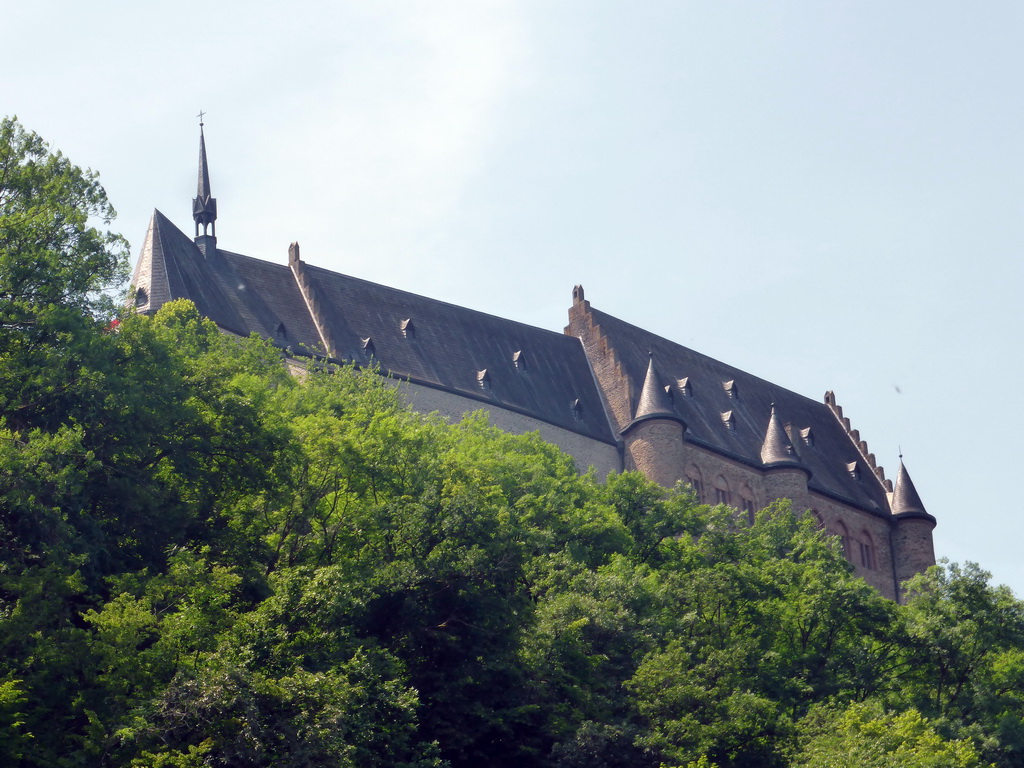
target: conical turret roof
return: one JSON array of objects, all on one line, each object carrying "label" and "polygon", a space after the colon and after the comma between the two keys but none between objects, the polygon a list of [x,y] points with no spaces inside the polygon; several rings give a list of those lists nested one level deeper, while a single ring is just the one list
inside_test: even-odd
[{"label": "conical turret roof", "polygon": [[674,409],[670,395],[661,383],[662,379],[654,363],[653,351],[649,356],[648,366],[636,411],[633,419],[626,428],[627,430],[635,424],[641,421],[653,419],[668,419],[680,422],[685,428],[685,423]]},{"label": "conical turret roof", "polygon": [[788,436],[777,415],[773,403],[765,437],[760,454],[762,463],[767,466],[789,465],[803,467]]},{"label": "conical turret roof", "polygon": [[660,415],[664,415],[675,418],[676,417],[669,394],[660,383],[660,377],[655,366],[653,352],[649,357],[649,363],[640,398],[635,415],[633,420]]},{"label": "conical turret roof", "polygon": [[897,515],[911,513],[928,514],[906,469],[901,456],[899,469],[892,497],[892,514]]}]

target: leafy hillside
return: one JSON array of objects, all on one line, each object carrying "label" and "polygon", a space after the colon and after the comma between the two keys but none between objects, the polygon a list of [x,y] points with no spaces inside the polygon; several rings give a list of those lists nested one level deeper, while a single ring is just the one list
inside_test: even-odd
[{"label": "leafy hillside", "polygon": [[123,241],[92,226],[114,214],[97,182],[8,119],[0,127],[0,763],[13,766],[651,766],[1015,766],[1024,762],[1024,605],[975,566],[941,565],[914,581],[907,606],[896,606],[856,579],[834,543],[784,504],[770,506],[750,525],[727,508],[698,505],[684,487],[667,492],[628,472],[600,482],[536,436],[509,437],[475,415],[454,426],[407,409],[394,385],[373,373],[338,367],[290,377],[276,352],[261,341],[228,339],[184,301],[167,304],[153,319],[128,315],[111,327],[106,289],[125,273]]}]

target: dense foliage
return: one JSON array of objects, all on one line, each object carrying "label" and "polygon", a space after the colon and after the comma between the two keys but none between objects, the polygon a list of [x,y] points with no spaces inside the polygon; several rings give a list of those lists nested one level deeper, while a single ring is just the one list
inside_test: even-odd
[{"label": "dense foliage", "polygon": [[454,426],[407,409],[395,387],[372,372],[332,367],[289,376],[276,353],[261,341],[228,339],[184,301],[167,304],[152,318],[126,315],[114,331],[103,317],[103,291],[124,271],[122,243],[89,223],[112,212],[94,178],[48,152],[40,140],[6,119],[0,132],[0,763],[13,766],[609,766],[1010,766],[1024,763],[1024,605],[975,566],[939,565],[910,584],[907,606],[896,606],[856,579],[836,547],[810,520],[777,502],[748,523],[728,508],[699,505],[684,487],[665,491],[628,472],[600,482],[536,436],[509,437],[475,415]]}]

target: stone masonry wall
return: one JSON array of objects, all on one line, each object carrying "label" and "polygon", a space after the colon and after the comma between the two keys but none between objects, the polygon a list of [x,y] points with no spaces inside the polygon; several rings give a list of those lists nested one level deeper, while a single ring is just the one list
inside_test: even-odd
[{"label": "stone masonry wall", "polygon": [[426,413],[437,412],[449,421],[457,421],[467,413],[481,410],[487,412],[493,425],[505,431],[515,434],[537,431],[544,440],[555,444],[574,458],[578,470],[584,472],[591,467],[595,469],[599,478],[603,480],[611,471],[622,471],[622,462],[618,446],[607,444],[533,418],[473,399],[464,397],[441,390],[412,383],[389,380],[398,385],[404,398],[415,410]]},{"label": "stone masonry wall", "polygon": [[675,421],[658,419],[641,422],[632,427],[625,437],[626,466],[640,470],[647,478],[664,487],[673,487],[677,481],[684,479],[683,470],[684,447],[683,438],[683,426]]},{"label": "stone masonry wall", "polygon": [[615,433],[620,433],[633,418],[633,398],[634,392],[617,356],[593,321],[589,309],[589,302],[582,299],[582,288],[576,297],[569,311],[570,324],[566,329],[566,333],[580,338],[584,346],[586,355],[597,380]]},{"label": "stone masonry wall", "polygon": [[913,517],[897,518],[897,524],[893,534],[893,548],[896,554],[896,580],[900,584],[935,563],[935,558],[932,534],[934,524],[930,520]]},{"label": "stone masonry wall", "polygon": [[[742,511],[749,504],[758,511],[777,498],[789,498],[796,513],[810,511],[823,529],[842,538],[844,555],[853,565],[856,574],[891,599],[896,599],[891,540],[891,525],[888,520],[847,505],[807,489],[805,472],[798,469],[776,469],[763,472],[688,444],[685,451],[683,480],[697,480],[701,500],[707,503],[718,503],[720,490],[726,494],[727,503]],[[869,549],[862,560],[861,544],[865,544]]]}]

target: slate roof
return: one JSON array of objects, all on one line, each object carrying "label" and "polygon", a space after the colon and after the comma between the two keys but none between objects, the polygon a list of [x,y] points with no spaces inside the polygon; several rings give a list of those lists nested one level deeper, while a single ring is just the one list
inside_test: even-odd
[{"label": "slate roof", "polygon": [[[522,414],[611,445],[616,443],[581,342],[575,338],[311,266],[302,265],[336,358],[361,364],[378,363],[382,371],[400,379],[449,391]],[[223,330],[242,335],[255,333],[296,354],[323,354],[323,344],[291,268],[219,249],[209,259],[159,211],[154,212],[132,284],[146,290],[146,300],[138,302],[139,311],[152,312],[169,299],[188,298]]]},{"label": "slate roof", "polygon": [[[865,462],[845,429],[826,404],[793,392],[590,307],[593,321],[618,356],[626,376],[632,380],[632,391],[642,392],[648,363],[648,351],[652,352],[662,377],[661,385],[674,387],[673,410],[687,426],[685,439],[691,443],[760,470],[765,468],[761,455],[774,403],[781,424],[791,424],[795,450],[801,466],[810,473],[808,484],[812,490],[868,511],[889,516],[885,489]],[[811,446],[800,439],[800,432],[809,428],[813,437]],[[727,427],[722,417],[730,412],[733,428]],[[686,379],[687,396],[677,383]],[[847,468],[852,463],[857,468],[854,473]]]},{"label": "slate roof", "polygon": [[[304,272],[321,306],[321,314],[338,357],[362,363],[370,362],[363,347],[365,338],[372,341],[374,356],[383,369],[400,378],[453,392],[522,413],[609,444],[616,444],[582,345],[579,339],[307,265]],[[403,322],[411,322],[413,333],[403,332]],[[571,406],[579,400],[578,418]]]},{"label": "slate roof", "polygon": [[[153,312],[167,301],[184,297],[194,302],[201,313],[226,331],[245,336],[254,333],[272,339],[282,347],[295,346],[295,351],[303,351],[302,344],[311,352],[321,347],[317,333],[289,268],[218,249],[213,257],[207,259],[191,239],[179,230],[160,211],[154,211],[132,282],[135,288],[145,288],[148,301],[136,304],[141,312]],[[282,341],[276,337],[277,328],[283,323],[290,337]]]},{"label": "slate roof", "polygon": [[894,515],[930,517],[927,512],[913,483],[906,469],[901,456],[899,469],[892,498],[892,511]]}]

